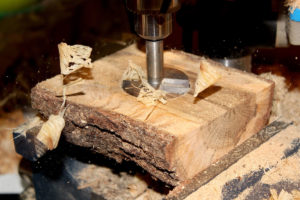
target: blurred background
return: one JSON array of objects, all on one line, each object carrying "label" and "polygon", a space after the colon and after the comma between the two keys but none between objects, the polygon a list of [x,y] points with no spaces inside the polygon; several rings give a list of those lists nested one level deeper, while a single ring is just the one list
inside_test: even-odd
[{"label": "blurred background", "polygon": [[[70,44],[81,44],[93,47],[92,61],[121,49],[137,41],[142,42],[140,38],[134,33],[133,24],[133,15],[126,10],[123,0],[0,0],[0,141],[0,176],[7,173],[16,173],[20,171],[19,164],[22,158],[15,154],[12,143],[11,130],[25,121],[31,115],[30,106],[30,90],[37,83],[59,73],[59,62],[57,44],[63,42]],[[299,68],[300,48],[296,45],[290,45],[286,33],[287,10],[282,0],[182,0],[182,5],[180,10],[174,14],[173,34],[163,41],[165,49],[176,49],[211,58],[228,65],[238,65],[238,68],[256,73],[271,72],[285,77],[291,89],[299,87]],[[31,165],[22,160],[21,171],[29,176],[28,182],[30,182]]]}]

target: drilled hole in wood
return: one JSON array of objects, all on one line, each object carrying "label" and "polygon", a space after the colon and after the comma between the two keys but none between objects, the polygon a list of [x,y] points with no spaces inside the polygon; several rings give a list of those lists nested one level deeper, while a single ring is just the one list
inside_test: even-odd
[{"label": "drilled hole in wood", "polygon": [[[167,98],[172,98],[177,97],[184,94],[188,92],[190,88],[190,83],[187,75],[183,72],[179,70],[172,68],[165,68],[164,71],[164,77],[159,88],[159,89],[164,91],[167,92]],[[142,85],[141,81],[137,81],[123,80],[122,85],[123,90],[127,93],[133,96],[137,97],[139,94]]]}]

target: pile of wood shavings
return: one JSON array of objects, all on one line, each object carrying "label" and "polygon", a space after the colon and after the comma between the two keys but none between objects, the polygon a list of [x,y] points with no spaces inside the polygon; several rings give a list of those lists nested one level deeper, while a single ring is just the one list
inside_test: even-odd
[{"label": "pile of wood shavings", "polygon": [[274,92],[272,109],[272,113],[271,113],[273,117],[277,117],[281,115],[282,115],[282,102],[288,92],[288,88],[285,82],[285,78],[277,75],[272,74],[272,73],[269,72],[267,73],[260,74],[260,77],[262,77],[266,79],[271,80],[275,83],[275,87]]},{"label": "pile of wood shavings", "polygon": [[282,105],[282,116],[294,122],[295,125],[299,126],[300,124],[300,91],[299,89],[295,89],[287,93],[285,97],[281,103]]},{"label": "pile of wood shavings", "polygon": [[298,89],[294,89],[290,91],[288,91],[288,87],[286,83],[285,78],[274,74],[268,73],[264,73],[259,76],[271,80],[275,82],[275,88],[274,93],[272,110],[271,117],[271,121],[278,118],[283,118],[294,122],[295,125],[300,125],[300,90]]},{"label": "pile of wood shavings", "polygon": [[140,81],[141,85],[139,86],[140,90],[139,94],[137,98],[137,101],[141,102],[147,106],[153,106],[157,104],[159,102],[163,104],[167,103],[166,97],[166,93],[163,91],[154,89],[147,81],[145,72],[143,71],[141,67],[135,64],[131,61],[129,61],[129,65],[127,70],[125,71],[123,75],[122,80],[136,81]]},{"label": "pile of wood shavings", "polygon": [[154,191],[155,190],[148,189],[147,183],[136,175],[131,175],[125,172],[115,173],[110,168],[104,167],[100,167],[95,165],[91,165],[81,171],[77,175],[77,177],[80,181],[80,185],[79,183],[78,189],[91,188],[94,193],[101,195],[104,199],[115,200],[124,200],[122,199],[131,200],[146,200],[144,199],[158,200],[163,199],[164,195]]}]

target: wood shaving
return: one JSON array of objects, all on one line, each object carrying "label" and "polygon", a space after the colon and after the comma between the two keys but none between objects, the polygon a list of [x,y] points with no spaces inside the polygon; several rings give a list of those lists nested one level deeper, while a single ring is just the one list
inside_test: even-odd
[{"label": "wood shaving", "polygon": [[43,124],[37,136],[37,139],[47,146],[49,150],[52,150],[56,148],[58,144],[62,131],[65,126],[65,121],[63,117],[64,114],[66,109],[65,107],[66,99],[66,88],[64,85],[63,90],[63,102],[61,106],[60,111],[58,115],[50,115],[49,119],[44,123]]},{"label": "wood shaving", "polygon": [[149,87],[145,86],[147,87],[142,87],[139,94],[137,98],[138,101],[143,103],[147,106],[151,106],[156,105],[158,101],[162,103],[162,104],[166,104],[167,102],[167,100],[165,98],[165,92],[161,90],[156,90],[152,87],[151,86]]},{"label": "wood shaving", "polygon": [[219,72],[211,66],[211,65],[208,61],[204,60],[203,59],[200,63],[200,70],[199,70],[195,84],[194,98],[195,97],[197,97],[199,93],[206,89],[212,85],[217,82],[217,81],[221,76]]},{"label": "wood shaving", "polygon": [[[61,42],[58,46],[60,57],[60,64],[61,72],[62,76],[67,75],[83,67],[92,68],[92,65],[90,57],[92,49],[91,47],[80,45],[75,45],[71,46]],[[37,139],[47,146],[49,150],[53,150],[57,147],[60,137],[62,131],[65,125],[65,121],[63,117],[65,111],[66,95],[66,91],[67,87],[80,83],[83,80],[80,78],[74,81],[73,81],[66,85],[63,85],[63,102],[60,109],[60,113],[57,115],[50,115],[49,119],[43,124],[37,136]],[[63,81],[63,76],[62,79]]]},{"label": "wood shaving", "polygon": [[283,110],[283,106],[282,102],[287,94],[288,92],[288,88],[285,82],[285,78],[268,72],[269,73],[264,73],[259,75],[259,76],[269,80],[271,80],[275,83],[275,87],[274,92],[272,109],[271,114],[273,117],[277,117],[282,116]]},{"label": "wood shaving", "polygon": [[50,115],[49,119],[43,124],[37,136],[37,139],[47,146],[49,150],[52,150],[56,148],[58,144],[58,142],[60,138],[61,133],[65,125],[65,121],[62,114],[58,114],[60,115]]},{"label": "wood shaving", "polygon": [[92,50],[90,47],[82,45],[75,45],[71,46],[65,43],[61,43],[58,45],[60,61],[61,74],[66,75],[67,75],[83,67],[90,68],[92,68],[92,65],[90,57]]},{"label": "wood shaving", "polygon": [[288,87],[285,81],[285,78],[280,76],[269,73],[264,73],[258,76],[271,80],[275,82],[275,87],[273,100],[273,104],[271,114],[271,119],[270,121],[279,117],[282,117],[295,123],[295,125],[299,125],[300,123],[300,107],[295,105],[300,105],[300,90],[298,89],[294,89],[290,91],[288,91]]},{"label": "wood shaving", "polygon": [[163,91],[154,89],[147,81],[145,72],[143,71],[141,67],[135,64],[131,61],[129,61],[129,65],[127,69],[124,73],[122,77],[122,80],[136,81],[140,81],[141,85],[139,86],[140,90],[139,94],[137,98],[137,101],[141,102],[147,106],[152,106],[157,105],[158,102],[165,104],[167,103],[166,97],[166,93]]},{"label": "wood shaving", "polygon": [[146,75],[144,71],[143,71],[141,67],[135,64],[130,60],[129,59],[129,64],[127,69],[124,73],[122,77],[122,80],[137,81],[141,81],[143,85],[148,84],[146,77]]}]

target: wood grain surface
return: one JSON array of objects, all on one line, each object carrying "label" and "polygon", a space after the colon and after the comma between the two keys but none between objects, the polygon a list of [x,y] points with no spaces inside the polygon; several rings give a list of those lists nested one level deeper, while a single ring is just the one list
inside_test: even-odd
[{"label": "wood grain surface", "polygon": [[[145,53],[139,50],[134,44],[118,52],[94,62],[94,68],[76,74],[84,80],[67,88],[67,109],[65,115],[66,125],[63,134],[66,140],[77,145],[90,148],[97,152],[115,159],[120,162],[124,159],[134,161],[155,177],[170,185],[176,186],[181,181],[190,179],[219,159],[239,144],[258,132],[267,122],[269,117],[274,86],[273,82],[259,78],[255,75],[224,67],[217,63],[210,61],[215,69],[223,76],[215,85],[202,92],[195,100],[193,96],[194,84],[199,68],[200,60],[204,58],[177,51],[169,51],[164,53],[165,66],[183,71],[189,78],[191,88],[188,93],[175,98],[169,98],[166,105],[160,104],[148,107],[137,101],[135,97],[128,94],[121,88],[122,83],[121,76],[128,66],[128,60],[131,60],[145,69],[146,65]],[[62,76],[59,75],[40,83],[32,90],[32,106],[46,116],[57,113],[62,103]]]}]

